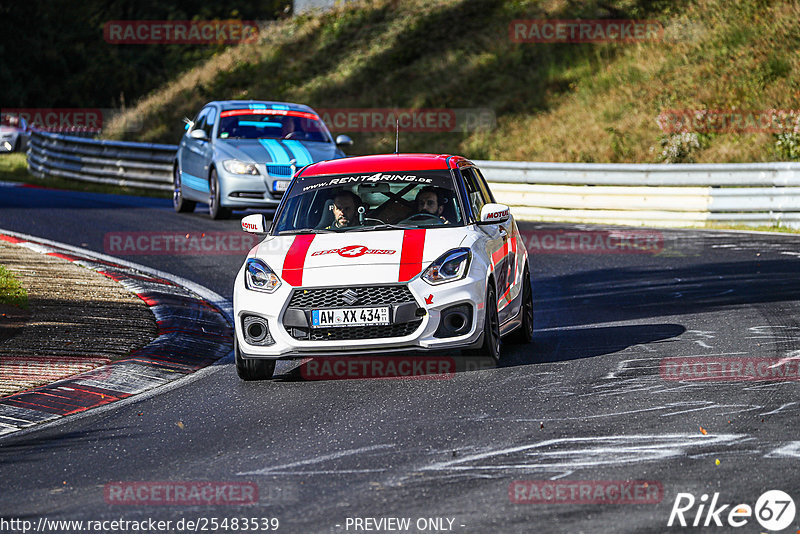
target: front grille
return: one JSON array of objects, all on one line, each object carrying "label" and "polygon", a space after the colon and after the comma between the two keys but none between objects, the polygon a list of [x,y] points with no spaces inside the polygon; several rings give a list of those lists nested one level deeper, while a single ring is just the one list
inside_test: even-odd
[{"label": "front grille", "polygon": [[266,165],[267,173],[273,176],[292,176],[292,171],[291,166],[287,165]]},{"label": "front grille", "polygon": [[345,327],[322,329],[310,329],[310,337],[296,338],[313,341],[335,341],[359,339],[369,339],[399,337],[410,335],[419,327],[422,321],[418,320],[413,322],[387,325],[380,325]]},{"label": "front grille", "polygon": [[[396,305],[416,302],[407,285],[397,285],[369,286],[326,288],[295,289],[287,308],[301,309],[305,312],[314,309]],[[422,323],[421,318],[412,321],[385,325],[352,326],[332,328],[301,328],[289,326],[285,328],[292,337],[299,340],[318,341],[332,341],[402,337],[412,334]],[[356,301],[351,300],[355,291]]]},{"label": "front grille", "polygon": [[[348,287],[342,288],[320,288],[295,290],[288,307],[308,309],[329,308],[359,306],[379,306],[412,302],[416,301],[406,285],[386,285],[382,286]],[[343,292],[353,289],[358,295],[356,303],[351,304],[343,300]]]}]

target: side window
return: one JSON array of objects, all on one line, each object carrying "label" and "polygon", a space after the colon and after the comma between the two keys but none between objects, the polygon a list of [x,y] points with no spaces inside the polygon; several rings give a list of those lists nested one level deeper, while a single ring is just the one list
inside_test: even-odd
[{"label": "side window", "polygon": [[473,169],[469,168],[459,170],[464,178],[464,183],[468,194],[470,207],[475,221],[480,220],[480,212],[484,204],[487,203],[487,199],[482,191],[478,180]]},{"label": "side window", "polygon": [[202,127],[205,131],[209,139],[211,139],[213,130],[217,115],[217,109],[212,107],[208,109],[205,123]]},{"label": "side window", "polygon": [[491,190],[488,186],[488,184],[482,174],[476,167],[471,170],[473,170],[476,175],[478,179],[478,183],[488,203],[489,202],[496,203],[495,199]]},{"label": "side window", "polygon": [[206,118],[209,112],[209,108],[205,108],[200,111],[196,117],[193,122],[193,126],[192,130],[205,129]]}]

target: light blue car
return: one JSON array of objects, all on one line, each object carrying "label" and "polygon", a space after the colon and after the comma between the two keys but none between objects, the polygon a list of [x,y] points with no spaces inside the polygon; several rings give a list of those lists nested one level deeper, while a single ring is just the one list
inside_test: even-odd
[{"label": "light blue car", "polygon": [[346,157],[340,147],[351,145],[352,141],[348,136],[339,135],[335,142],[327,128],[315,111],[308,106],[281,102],[232,100],[209,102],[192,121],[187,121],[186,133],[180,142],[173,171],[173,202],[176,212],[192,212],[198,202],[209,204],[211,219],[227,218],[233,209],[275,209],[296,170],[315,162]]}]

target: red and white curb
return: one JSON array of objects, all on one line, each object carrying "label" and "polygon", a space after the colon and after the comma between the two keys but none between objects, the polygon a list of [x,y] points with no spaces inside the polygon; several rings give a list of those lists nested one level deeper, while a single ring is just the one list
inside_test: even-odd
[{"label": "red and white curb", "polygon": [[220,296],[201,286],[174,276],[118,259],[60,243],[0,229],[0,240],[18,244],[36,252],[62,258],[96,271],[117,281],[147,304],[155,317],[158,329],[157,337],[144,347],[131,353],[128,357],[58,381],[0,399],[0,436],[16,432],[40,423],[51,421],[134,396],[184,377],[212,364],[231,353],[233,335],[230,305]]}]

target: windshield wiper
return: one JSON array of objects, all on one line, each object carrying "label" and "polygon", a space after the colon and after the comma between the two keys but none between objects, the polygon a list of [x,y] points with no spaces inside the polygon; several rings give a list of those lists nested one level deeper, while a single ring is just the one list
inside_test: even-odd
[{"label": "windshield wiper", "polygon": [[282,231],[277,235],[285,235],[310,234],[333,233],[333,230],[324,229],[306,228],[301,229],[295,229]]},{"label": "windshield wiper", "polygon": [[393,224],[380,224],[378,225],[358,227],[346,227],[348,232],[351,231],[357,232],[361,231],[374,230],[401,229],[406,230],[404,229],[416,228],[416,226],[401,225]]}]

